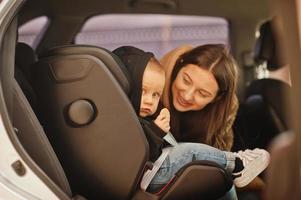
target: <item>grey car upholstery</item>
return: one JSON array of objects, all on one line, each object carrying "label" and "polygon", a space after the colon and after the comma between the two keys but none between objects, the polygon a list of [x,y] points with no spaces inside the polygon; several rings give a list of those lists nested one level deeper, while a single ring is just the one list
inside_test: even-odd
[{"label": "grey car upholstery", "polygon": [[[145,169],[147,169],[149,156],[147,141],[136,115],[127,97],[130,87],[127,75],[123,65],[114,55],[107,50],[96,47],[78,45],[55,48],[42,55],[39,61],[34,67],[35,86],[44,126],[47,134],[61,162],[70,183],[73,192],[81,194],[90,199],[193,199],[201,197],[205,199],[213,199],[223,195],[232,185],[232,181],[227,172],[218,166],[207,162],[199,162],[186,166],[166,185],[162,191],[156,194],[151,194],[139,189],[139,184]],[[184,195],[179,195],[181,191]]]},{"label": "grey car upholstery", "polygon": [[70,197],[72,196],[71,190],[67,179],[60,163],[42,127],[33,110],[36,105],[36,97],[30,82],[30,69],[33,63],[37,62],[37,58],[33,49],[28,45],[24,43],[17,43],[16,47],[15,64],[15,78],[13,82],[13,115],[12,119],[13,125],[16,130],[16,134],[23,147],[31,158],[52,181],[64,192]]},{"label": "grey car upholstery", "polygon": [[15,80],[14,84],[13,97],[14,97],[13,108],[13,125],[16,129],[16,133],[19,140],[26,151],[30,155],[33,160],[48,176],[54,183],[62,189],[65,193],[71,197],[71,192],[69,184],[64,172],[43,130],[39,122],[31,108],[27,100],[17,82]]}]

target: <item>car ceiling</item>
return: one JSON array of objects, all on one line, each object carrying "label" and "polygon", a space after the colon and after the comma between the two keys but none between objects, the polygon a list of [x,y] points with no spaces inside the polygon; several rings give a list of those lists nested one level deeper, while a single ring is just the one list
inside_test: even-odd
[{"label": "car ceiling", "polygon": [[114,13],[162,13],[177,14],[190,15],[213,16],[217,16],[224,17],[230,20],[239,18],[242,19],[250,19],[267,17],[268,9],[267,1],[263,0],[228,0],[224,1],[218,0],[115,0],[111,1],[105,0],[28,0],[25,4],[22,16],[22,20],[26,21],[34,16],[44,15],[46,12],[49,17],[61,16],[59,15],[69,16],[86,17],[99,14]]},{"label": "car ceiling", "polygon": [[[249,50],[254,39],[254,27],[257,26],[259,21],[268,17],[269,13],[267,0],[228,0],[224,1],[218,0],[110,0],[28,0],[24,6],[19,17],[19,25],[35,17],[46,15],[53,21],[57,22],[57,26],[56,30],[61,27],[68,27],[70,30],[70,34],[65,36],[66,43],[73,41],[71,38],[75,34],[87,18],[96,15],[114,13],[151,13],[187,15],[213,16],[226,18],[230,22],[232,33],[231,43],[233,49],[239,49],[240,52],[243,51]],[[59,45],[63,43],[64,34],[60,33],[61,41],[58,41],[55,45]],[[234,52],[235,57],[238,57],[238,52]],[[245,38],[238,38],[245,34]],[[245,46],[245,49],[240,49],[241,47],[239,46]]]}]

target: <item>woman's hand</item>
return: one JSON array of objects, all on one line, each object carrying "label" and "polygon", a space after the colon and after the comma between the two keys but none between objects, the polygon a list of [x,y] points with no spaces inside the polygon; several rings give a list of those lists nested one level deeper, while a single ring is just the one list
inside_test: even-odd
[{"label": "woman's hand", "polygon": [[163,108],[160,112],[160,113],[156,119],[155,121],[154,119],[154,123],[165,132],[169,132],[170,128],[170,113],[168,109],[167,108]]}]

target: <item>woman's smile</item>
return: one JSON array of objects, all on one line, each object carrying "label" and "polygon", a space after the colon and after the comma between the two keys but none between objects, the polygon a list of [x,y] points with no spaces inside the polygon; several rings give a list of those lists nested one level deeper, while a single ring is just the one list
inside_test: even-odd
[{"label": "woman's smile", "polygon": [[191,103],[187,101],[179,94],[176,96],[178,96],[177,99],[178,103],[184,107],[188,107],[192,105]]}]

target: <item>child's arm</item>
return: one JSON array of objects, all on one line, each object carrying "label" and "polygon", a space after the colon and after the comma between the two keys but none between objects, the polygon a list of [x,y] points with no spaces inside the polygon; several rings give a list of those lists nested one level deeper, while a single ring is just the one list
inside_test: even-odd
[{"label": "child's arm", "polygon": [[168,133],[170,129],[170,114],[168,109],[167,108],[163,108],[160,112],[160,113],[156,119],[154,121],[155,124],[166,133]]}]

